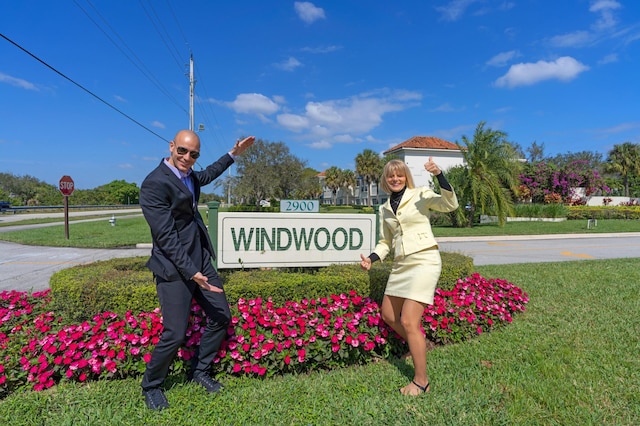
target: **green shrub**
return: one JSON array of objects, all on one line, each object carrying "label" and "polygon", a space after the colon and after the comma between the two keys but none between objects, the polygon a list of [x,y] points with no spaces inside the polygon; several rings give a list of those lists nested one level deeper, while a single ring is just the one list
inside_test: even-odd
[{"label": "green shrub", "polygon": [[529,203],[525,204],[518,204],[514,205],[514,217],[546,218],[562,218],[566,217],[568,213],[567,206],[561,203],[552,203],[544,204]]},{"label": "green shrub", "polygon": [[[135,313],[152,311],[159,306],[152,274],[145,266],[147,256],[107,260],[74,267],[57,272],[51,278],[50,285],[52,292],[52,309],[74,321],[87,320],[102,312],[114,312],[121,315],[128,311]],[[229,303],[234,304],[240,299],[271,298],[274,304],[281,305],[288,301],[296,301],[326,297],[332,294],[348,293],[353,290],[380,303],[392,265],[391,261],[375,262],[368,274],[360,268],[359,263],[337,264],[321,268],[297,269],[249,270],[220,271]],[[458,279],[471,275],[473,271],[472,259],[461,254],[441,252],[443,264],[439,287],[446,289],[452,288]]]},{"label": "green shrub", "polygon": [[365,295],[369,293],[369,284],[367,274],[359,268],[359,265],[334,265],[327,268],[323,268],[316,273],[291,272],[279,270],[262,270],[238,271],[228,275],[225,284],[225,292],[230,303],[234,304],[241,298],[246,299],[254,299],[259,297],[265,299],[271,298],[274,304],[281,305],[288,301],[299,301],[305,299],[313,299],[334,294],[347,293],[352,290]]},{"label": "green shrub", "polygon": [[569,219],[578,220],[595,219],[599,220],[612,219],[640,219],[640,206],[569,206],[567,217]]},{"label": "green shrub", "polygon": [[152,274],[145,266],[147,257],[141,257],[112,259],[74,267],[56,272],[51,278],[50,283],[52,294],[52,310],[59,312],[73,321],[82,321],[90,319],[97,314],[106,311],[122,314],[130,310],[135,313],[146,311],[148,313],[159,306]]}]

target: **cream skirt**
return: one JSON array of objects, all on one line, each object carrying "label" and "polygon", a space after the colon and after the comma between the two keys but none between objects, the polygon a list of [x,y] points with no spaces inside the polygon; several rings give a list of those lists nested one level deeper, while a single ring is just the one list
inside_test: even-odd
[{"label": "cream skirt", "polygon": [[400,257],[395,260],[392,267],[385,291],[385,295],[399,297],[413,300],[427,304],[433,304],[435,290],[440,276],[442,265],[440,254],[437,246],[406,256]]}]

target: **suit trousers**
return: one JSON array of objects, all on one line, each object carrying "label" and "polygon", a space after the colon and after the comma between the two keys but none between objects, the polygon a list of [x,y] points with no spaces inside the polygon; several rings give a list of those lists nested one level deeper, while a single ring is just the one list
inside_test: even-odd
[{"label": "suit trousers", "polygon": [[[185,341],[186,333],[188,327],[192,300],[194,298],[207,316],[207,325],[201,337],[200,343],[192,360],[190,376],[194,377],[207,373],[223,341],[227,335],[227,327],[231,318],[229,306],[225,293],[219,293],[203,290],[193,280],[164,281],[156,276],[156,288],[161,307],[163,320],[163,331],[160,339],[153,351],[142,380],[142,386],[144,390],[160,387],[168,375],[169,369],[179,349]],[[202,273],[208,277],[210,284],[222,288],[222,281],[210,262],[204,262],[208,265],[203,268]]]}]

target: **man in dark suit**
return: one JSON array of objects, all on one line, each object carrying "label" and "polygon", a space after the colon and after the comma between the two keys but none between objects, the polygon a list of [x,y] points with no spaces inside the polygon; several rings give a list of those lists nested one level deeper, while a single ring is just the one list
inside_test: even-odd
[{"label": "man in dark suit", "polygon": [[232,149],[202,171],[194,171],[192,167],[200,154],[200,141],[197,134],[189,130],[180,130],[170,143],[170,156],[162,161],[143,181],[140,192],[140,205],[151,230],[153,245],[151,256],[147,265],[154,275],[163,318],[163,332],[144,373],[142,387],[146,404],[150,409],[159,410],[170,407],[161,388],[170,366],[185,338],[189,320],[192,299],[196,300],[207,316],[207,326],[202,335],[200,344],[192,360],[189,378],[212,393],[220,390],[223,386],[209,375],[209,368],[226,334],[227,326],[230,320],[230,311],[221,280],[211,262],[215,255],[206,227],[197,209],[201,186],[209,184],[233,164],[235,156],[240,155],[255,142],[255,137],[251,136],[237,142]]}]

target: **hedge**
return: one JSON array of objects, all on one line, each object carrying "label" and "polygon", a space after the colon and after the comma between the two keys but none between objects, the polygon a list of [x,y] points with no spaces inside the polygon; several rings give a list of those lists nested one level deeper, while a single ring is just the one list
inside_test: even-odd
[{"label": "hedge", "polygon": [[569,206],[568,209],[567,219],[571,220],[575,220],[579,219],[583,220],[590,219],[604,220],[609,219],[640,219],[640,206]]},{"label": "hedge", "polygon": [[[51,278],[52,302],[51,308],[73,321],[85,321],[102,312],[112,312],[123,315],[128,311],[135,313],[150,312],[159,306],[152,274],[145,266],[148,256],[114,259],[77,266],[56,272]],[[301,272],[299,268],[294,271],[286,269],[220,271],[229,303],[234,304],[240,299],[271,298],[276,305],[281,305],[285,302],[324,297],[334,294],[348,293],[353,290],[362,295],[367,295],[380,304],[393,262],[375,262],[369,272],[362,271],[358,263],[335,265]],[[460,254],[441,252],[443,264],[439,287],[447,290],[453,287],[459,278],[470,276],[473,271],[473,262],[471,258]]]}]

